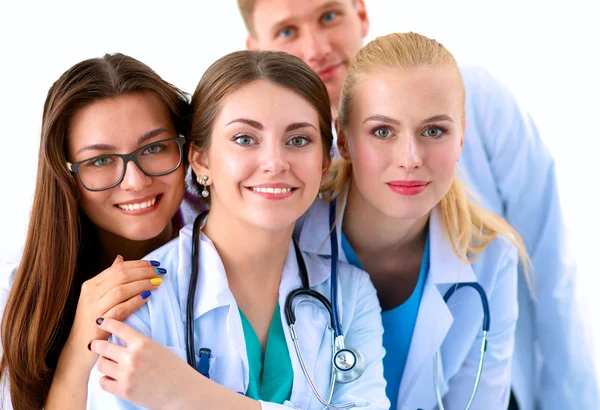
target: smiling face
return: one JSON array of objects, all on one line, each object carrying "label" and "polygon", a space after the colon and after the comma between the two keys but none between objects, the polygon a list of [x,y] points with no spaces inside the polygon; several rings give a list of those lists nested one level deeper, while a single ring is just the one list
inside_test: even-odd
[{"label": "smiling face", "polygon": [[342,86],[351,60],[362,46],[362,41],[368,33],[369,22],[363,1],[339,0],[256,0],[252,12],[253,35],[248,38],[247,43],[248,49],[283,51],[301,58],[320,76],[327,88],[332,106],[336,112]]},{"label": "smiling face", "polygon": [[351,161],[353,169],[352,187],[378,211],[387,216],[397,218],[416,219],[425,215],[434,208],[448,191],[454,178],[456,166],[461,150],[465,126],[464,119],[464,88],[455,68],[434,68],[421,66],[410,70],[390,69],[361,75],[352,93],[353,109],[348,127],[338,137],[340,152]]},{"label": "smiling face", "polygon": [[[78,178],[79,204],[92,222],[100,229],[129,240],[142,241],[154,238],[170,227],[171,220],[179,208],[184,192],[184,170],[182,166],[170,174],[159,177],[146,176],[132,161],[127,164],[126,172],[120,184],[108,190],[93,192],[86,189]],[[145,145],[177,136],[169,111],[153,93],[136,93],[97,101],[78,111],[71,119],[67,141],[69,162],[73,163],[108,154],[127,154]],[[143,155],[155,155],[165,148],[160,145],[150,145]],[[88,166],[100,167],[108,165],[110,161],[101,157]]]},{"label": "smiling face", "polygon": [[223,99],[213,127],[208,151],[203,153],[195,149],[190,150],[190,162],[197,176],[207,175],[211,201],[211,214],[264,230],[288,229],[309,207],[317,196],[325,165],[323,148],[319,126],[319,117],[312,105],[294,91],[262,80],[257,80],[243,86]]}]

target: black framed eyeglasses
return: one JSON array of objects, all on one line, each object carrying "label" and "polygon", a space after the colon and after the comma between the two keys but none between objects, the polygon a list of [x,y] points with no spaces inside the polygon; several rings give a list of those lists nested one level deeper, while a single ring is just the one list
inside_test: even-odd
[{"label": "black framed eyeglasses", "polygon": [[66,163],[68,170],[76,174],[82,184],[87,190],[96,192],[110,189],[120,184],[125,176],[128,162],[133,161],[136,165],[145,175],[153,177],[163,176],[173,172],[179,168],[182,162],[183,148],[186,138],[180,135],[177,137],[156,141],[143,146],[128,154],[109,154],[97,156],[74,163]]}]

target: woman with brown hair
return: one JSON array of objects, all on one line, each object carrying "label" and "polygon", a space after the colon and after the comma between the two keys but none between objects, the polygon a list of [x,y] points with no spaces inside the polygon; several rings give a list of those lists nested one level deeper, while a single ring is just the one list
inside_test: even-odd
[{"label": "woman with brown hair", "polygon": [[[279,409],[321,409],[325,406],[343,408],[388,409],[382,366],[382,329],[376,293],[365,272],[340,263],[338,283],[330,273],[331,265],[327,259],[304,256],[291,239],[296,221],[314,201],[330,162],[332,138],[330,105],[326,88],[315,72],[299,59],[286,53],[241,51],[230,54],[216,61],[203,75],[192,99],[193,112],[189,160],[195,176],[202,185],[202,196],[210,199],[210,213],[199,215],[194,224],[183,227],[178,238],[146,257],[160,260],[170,273],[149,302],[122,323],[109,318],[98,318],[99,327],[113,334],[109,341],[93,341],[92,350],[102,355],[90,378],[88,409],[126,408]],[[339,310],[343,332],[336,338],[328,330],[333,321],[333,309]],[[327,302],[331,287],[339,293],[339,300]],[[352,367],[350,351],[363,353]],[[332,359],[341,351],[340,361]],[[343,372],[333,370],[334,362]]]},{"label": "woman with brown hair", "polygon": [[108,334],[92,324],[100,316],[124,319],[146,302],[152,291],[159,286],[166,271],[158,261],[144,261],[140,258],[172,239],[182,224],[178,211],[185,191],[184,177],[187,160],[185,141],[189,104],[185,94],[162,79],[146,65],[128,56],[115,54],[80,62],[64,73],[50,88],[44,107],[36,188],[26,242],[18,267],[10,271],[7,288],[0,288],[0,313],[4,310],[1,328],[0,371],[5,409],[77,409],[85,407],[88,376],[97,358],[87,347],[93,339],[107,339]]}]

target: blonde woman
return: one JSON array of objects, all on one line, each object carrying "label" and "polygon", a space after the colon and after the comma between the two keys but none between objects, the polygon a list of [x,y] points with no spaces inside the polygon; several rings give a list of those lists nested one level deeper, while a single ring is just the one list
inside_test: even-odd
[{"label": "blonde woman", "polygon": [[[455,58],[440,44],[417,33],[382,36],[365,46],[353,60],[341,94],[339,116],[336,124],[341,160],[334,164],[324,190],[326,199],[337,198],[337,231],[340,258],[368,271],[378,293],[384,328],[384,371],[391,408],[431,409],[441,402],[445,408],[506,409],[510,394],[510,379],[517,311],[517,273],[519,254],[526,264],[527,256],[518,234],[502,219],[484,210],[471,201],[456,176],[458,159],[463,145],[465,128],[465,90]],[[301,248],[309,253],[330,254],[327,202],[319,200],[303,218],[296,231]],[[478,282],[489,301],[490,322],[486,354],[476,394],[472,397],[478,371],[482,341],[483,302],[477,291],[469,288],[459,288],[446,303],[444,297],[448,289],[461,282]]]}]

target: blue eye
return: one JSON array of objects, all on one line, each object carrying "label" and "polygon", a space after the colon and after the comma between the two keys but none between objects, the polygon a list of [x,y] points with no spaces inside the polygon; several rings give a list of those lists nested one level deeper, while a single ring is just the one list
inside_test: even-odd
[{"label": "blue eye", "polygon": [[233,138],[233,140],[238,144],[244,146],[249,146],[254,144],[254,142],[253,138],[247,135],[240,135]]},{"label": "blue eye", "polygon": [[311,142],[310,141],[307,137],[301,136],[296,136],[298,137],[294,137],[287,143],[290,145],[296,147],[302,147],[307,145]]},{"label": "blue eye", "polygon": [[388,128],[382,127],[384,128],[379,128],[374,131],[373,134],[377,137],[383,139],[389,138],[391,135],[392,134],[390,129]]},{"label": "blue eye", "polygon": [[279,32],[279,37],[288,38],[286,37],[291,37],[294,32],[295,31],[291,28],[285,28]]},{"label": "blue eye", "polygon": [[443,133],[445,131],[438,127],[433,127],[431,128],[427,128],[422,135],[423,135],[430,138],[440,138]]},{"label": "blue eye", "polygon": [[337,17],[337,13],[335,12],[329,12],[324,15],[323,14],[322,20],[326,22],[329,22],[333,20]]}]

